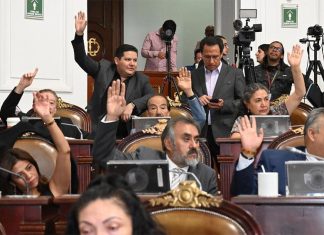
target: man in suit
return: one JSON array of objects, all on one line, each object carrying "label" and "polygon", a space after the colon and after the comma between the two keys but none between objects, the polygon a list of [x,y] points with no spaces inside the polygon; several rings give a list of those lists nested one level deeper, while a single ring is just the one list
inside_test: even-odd
[{"label": "man in suit", "polygon": [[201,46],[203,58],[204,66],[200,67],[192,72],[192,86],[194,93],[198,96],[200,101],[205,107],[207,117],[207,121],[202,133],[207,139],[212,155],[215,156],[219,153],[219,148],[214,141],[218,137],[228,137],[235,121],[245,86],[245,80],[242,71],[227,65],[221,62],[224,45],[222,39],[218,37],[206,37],[201,42]]},{"label": "man in suit", "polygon": [[[133,160],[137,159],[142,160],[146,159],[155,160],[167,159],[169,163],[170,177],[173,178],[173,174],[177,174],[183,180],[192,178],[183,173],[172,173],[176,169],[181,171],[190,172],[196,175],[200,182],[204,191],[215,195],[217,191],[216,176],[214,170],[202,163],[198,161],[199,133],[199,127],[192,119],[183,117],[170,120],[161,136],[162,146],[165,153],[145,147],[141,147],[132,153],[123,153],[118,150],[115,145],[116,137],[116,132],[119,118],[126,106],[126,102],[124,97],[125,93],[125,84],[118,81],[113,81],[112,85],[108,90],[107,109],[107,114],[98,125],[96,137],[94,142],[93,151],[94,160],[102,167],[106,167],[106,162],[110,160]],[[171,180],[171,188],[178,186],[173,185]]]},{"label": "man in suit", "polygon": [[107,89],[111,84],[113,80],[120,79],[126,84],[127,89],[125,98],[126,98],[127,105],[121,117],[120,127],[119,131],[120,137],[125,137],[129,132],[131,128],[130,122],[129,122],[131,115],[140,115],[146,108],[147,100],[155,93],[149,82],[148,77],[141,73],[136,71],[137,67],[138,50],[134,46],[126,44],[120,45],[115,52],[114,63],[107,60],[103,59],[98,62],[86,55],[83,38],[84,31],[87,24],[86,18],[84,12],[78,12],[77,16],[75,16],[75,26],[76,32],[75,37],[72,43],[74,51],[75,59],[79,66],[94,79],[94,89],[92,98],[87,108],[92,120],[92,128],[95,132],[99,121],[105,113]]},{"label": "man in suit", "polygon": [[[26,88],[31,86],[38,71],[38,67],[32,72],[23,74],[18,83],[11,92],[3,103],[0,112],[0,116],[6,126],[8,117],[15,117],[17,116],[21,118],[31,116],[34,112],[33,108],[30,112],[24,113],[17,107],[23,95]],[[79,128],[68,118],[64,117],[60,117],[58,124],[64,136],[79,139],[83,138],[92,139],[93,137],[91,134]],[[38,92],[49,97],[50,105],[50,114],[54,117],[57,110],[57,106],[58,98],[56,92],[50,89],[43,89]],[[51,138],[49,133],[40,120],[32,124],[34,131],[46,138]]]},{"label": "man in suit", "polygon": [[262,165],[266,172],[278,172],[279,179],[278,190],[279,194],[286,195],[285,185],[286,187],[285,161],[316,161],[324,159],[324,108],[318,108],[311,111],[307,118],[304,128],[304,136],[305,146],[298,147],[299,150],[304,151],[306,155],[288,151],[289,150],[274,150],[268,149],[263,151],[262,153],[256,169],[254,167],[254,158],[256,153],[263,141],[263,132],[261,128],[258,132],[256,128],[255,118],[250,122],[247,116],[241,119],[240,127],[239,127],[241,136],[242,150],[234,172],[231,188],[232,195],[247,194],[257,194],[258,190],[257,185],[257,172],[262,172]]}]

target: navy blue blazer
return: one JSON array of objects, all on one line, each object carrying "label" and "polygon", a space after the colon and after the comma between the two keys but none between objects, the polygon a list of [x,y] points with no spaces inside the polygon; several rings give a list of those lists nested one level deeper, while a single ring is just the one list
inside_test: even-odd
[{"label": "navy blue blazer", "polygon": [[[278,190],[279,194],[284,195],[286,194],[286,178],[285,161],[305,161],[307,156],[300,154],[290,152],[286,150],[281,150],[267,149],[262,152],[261,156],[256,169],[254,168],[254,164],[252,164],[248,167],[240,171],[234,170],[233,180],[231,186],[231,192],[232,196],[243,194],[257,194],[258,190],[257,177],[257,173],[262,171],[261,165],[263,165],[267,173],[268,172],[278,172],[278,185],[279,189]],[[300,150],[305,151],[305,147],[298,147]]]}]

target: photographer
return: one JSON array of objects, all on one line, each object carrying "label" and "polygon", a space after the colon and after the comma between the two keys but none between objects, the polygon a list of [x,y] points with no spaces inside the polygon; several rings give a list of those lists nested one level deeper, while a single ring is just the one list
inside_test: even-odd
[{"label": "photographer", "polygon": [[171,43],[170,53],[171,71],[177,71],[176,60],[177,50],[177,46],[178,40],[175,34],[176,28],[176,23],[172,20],[166,20],[163,24],[162,28],[157,31],[148,33],[144,40],[141,52],[141,55],[146,58],[146,62],[144,70],[147,71],[167,71],[167,58],[166,49],[167,43]]}]

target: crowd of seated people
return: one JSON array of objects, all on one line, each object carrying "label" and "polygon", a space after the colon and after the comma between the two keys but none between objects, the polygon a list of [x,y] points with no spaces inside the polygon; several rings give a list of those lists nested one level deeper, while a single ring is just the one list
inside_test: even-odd
[{"label": "crowd of seated people", "polygon": [[[293,46],[292,51],[287,56],[289,66],[283,63],[284,48],[278,40],[271,43],[260,67],[256,68],[257,82],[247,84],[241,70],[228,65],[224,57],[228,51],[227,38],[220,36],[208,36],[200,42],[200,49],[194,52],[201,53],[203,64],[201,68],[179,68],[176,84],[185,95],[192,114],[192,118],[179,117],[170,119],[161,136],[163,152],[147,148],[143,146],[131,153],[122,153],[116,147],[116,139],[129,136],[131,128],[131,115],[141,115],[144,111],[150,117],[170,116],[170,105],[166,97],[154,94],[148,79],[145,75],[137,71],[138,50],[132,45],[124,44],[116,49],[114,62],[103,60],[97,62],[86,55],[83,40],[84,31],[87,25],[85,13],[79,12],[75,18],[75,37],[72,43],[76,61],[82,69],[95,79],[94,95],[88,107],[94,131],[92,134],[82,131],[84,138],[94,138],[92,155],[95,163],[104,168],[109,160],[167,160],[169,165],[170,188],[174,189],[180,182],[191,178],[186,172],[193,173],[201,184],[203,190],[216,196],[218,188],[216,171],[198,160],[199,137],[206,137],[213,157],[219,153],[219,147],[216,143],[216,138],[221,137],[241,138],[242,151],[235,167],[232,189],[232,195],[257,193],[254,163],[256,153],[263,139],[263,130],[257,130],[255,119],[250,119],[247,115],[268,115],[291,114],[297,107],[306,93],[304,78],[300,67],[303,51],[298,45]],[[0,144],[6,144],[6,150],[2,151],[0,158],[0,166],[25,178],[27,184],[19,177],[1,172],[0,177],[3,194],[8,194],[5,186],[10,182],[15,185],[19,194],[45,195],[58,196],[69,192],[71,185],[71,165],[69,144],[64,137],[80,138],[79,130],[70,125],[64,125],[55,122],[54,118],[57,108],[58,95],[50,89],[43,89],[33,95],[33,111],[43,121],[32,124],[18,124],[13,138],[1,138]],[[101,221],[111,216],[100,209],[107,205],[126,221],[127,228],[122,228],[129,234],[137,234],[137,225],[135,211],[146,218],[147,234],[163,234],[138,203],[138,198],[124,185],[120,185],[119,178],[104,177],[91,183],[88,189],[80,198],[73,209],[69,231],[76,231],[80,234],[95,230],[103,226],[91,216],[93,210]],[[42,176],[35,160],[23,149],[7,148],[21,133],[32,131],[53,141],[58,152],[54,174],[49,180]],[[16,110],[24,92],[33,82],[38,70],[34,71],[23,75],[17,85],[2,104],[0,116],[5,124],[8,117],[29,115]],[[312,111],[305,124],[305,152],[321,157],[321,122],[324,117],[324,112],[321,108]],[[305,155],[298,155],[277,150],[276,154],[284,156],[278,165],[271,164],[273,153],[271,149],[262,152],[257,171],[260,171],[260,164],[264,165],[267,171],[279,171],[279,192],[284,195],[285,178],[284,171],[284,162],[291,159],[306,160]],[[286,100],[276,106],[269,105],[271,100],[289,92],[292,81],[295,85],[295,89]],[[140,206],[130,211],[128,205],[131,201]],[[288,74],[286,80],[282,81],[281,76]],[[7,136],[8,128],[0,136]],[[145,230],[138,230],[140,235]],[[66,122],[63,117],[60,122]]]}]

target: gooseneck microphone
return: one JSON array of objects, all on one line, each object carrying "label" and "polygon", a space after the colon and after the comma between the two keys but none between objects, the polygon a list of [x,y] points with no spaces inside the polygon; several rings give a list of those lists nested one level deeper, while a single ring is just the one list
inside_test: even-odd
[{"label": "gooseneck microphone", "polygon": [[189,175],[193,177],[197,183],[199,187],[200,190],[202,190],[202,185],[198,178],[195,174],[191,172],[187,172],[183,170],[179,171],[172,169],[168,171],[170,171],[170,172],[182,175],[183,174]]},{"label": "gooseneck microphone", "polygon": [[324,158],[322,158],[318,156],[304,152],[294,147],[286,146],[284,149],[294,153],[301,154],[307,156],[316,158],[318,160],[323,161],[324,159]]},{"label": "gooseneck microphone", "polygon": [[80,139],[83,140],[83,134],[81,130],[78,126],[74,124],[66,123],[61,122],[60,124],[62,125],[71,126],[76,128],[80,134]]},{"label": "gooseneck microphone", "polygon": [[25,177],[12,171],[8,170],[4,168],[0,167],[0,170],[4,172],[8,173],[17,177],[21,178],[24,182],[26,189],[26,195],[29,195],[29,190],[30,192],[29,185],[26,180]]}]

